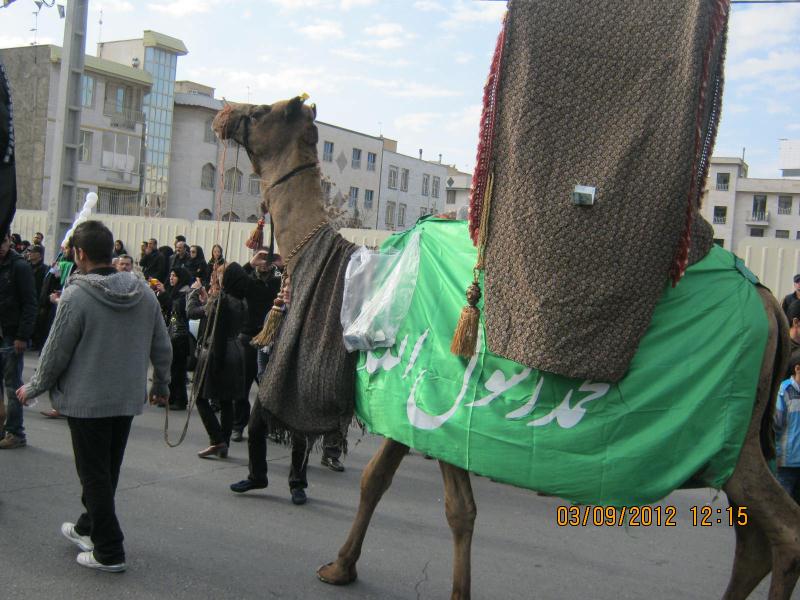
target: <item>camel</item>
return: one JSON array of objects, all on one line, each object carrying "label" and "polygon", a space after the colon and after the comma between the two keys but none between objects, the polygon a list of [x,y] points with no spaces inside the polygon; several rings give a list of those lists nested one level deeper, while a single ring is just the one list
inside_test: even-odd
[{"label": "camel", "polygon": [[[723,598],[732,600],[745,599],[767,574],[772,573],[769,598],[775,600],[790,598],[800,572],[800,507],[785,493],[770,471],[764,456],[769,450],[772,405],[788,360],[789,339],[787,322],[776,300],[767,289],[758,289],[769,323],[769,332],[759,377],[752,415],[734,472],[723,488],[732,507],[745,507],[751,518],[747,526],[736,525],[736,546],[731,576]],[[214,130],[221,139],[234,141],[244,147],[263,183],[263,209],[271,215],[278,247],[285,249],[296,248],[325,217],[317,152],[316,107],[304,105],[304,98],[298,97],[268,105],[230,104],[214,120]],[[363,472],[358,510],[348,536],[334,561],[318,568],[317,575],[322,582],[337,585],[349,584],[357,578],[356,566],[370,521],[378,502],[391,484],[393,476],[410,447],[386,438]],[[477,512],[468,471],[439,460],[444,485],[446,517],[453,536],[454,551],[451,599],[470,599],[472,533]],[[304,250],[300,250],[296,259],[301,261]]]}]

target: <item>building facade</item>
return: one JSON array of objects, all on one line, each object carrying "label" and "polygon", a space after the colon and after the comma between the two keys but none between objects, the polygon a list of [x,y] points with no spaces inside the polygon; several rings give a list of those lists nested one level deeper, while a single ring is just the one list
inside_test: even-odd
[{"label": "building facade", "polygon": [[[81,121],[75,206],[77,212],[89,190],[99,193],[97,211],[118,214],[138,214],[138,203],[144,131],[142,99],[151,88],[152,78],[142,70],[87,55],[81,85]],[[55,131],[57,90],[60,76],[61,47],[47,45],[0,50],[0,56],[6,66],[15,98],[18,198],[20,208],[46,209],[49,196],[49,183]]]},{"label": "building facade", "polygon": [[380,195],[380,204],[377,216],[376,229],[403,230],[410,228],[422,216],[439,213],[444,209],[446,197],[445,188],[448,175],[448,166],[440,163],[427,161],[398,153],[394,151],[384,150]]},{"label": "building facade", "polygon": [[394,147],[394,141],[357,132],[324,122],[316,121],[319,136],[318,147],[318,155],[321,171],[323,196],[329,216],[334,219],[336,224],[342,227],[376,229],[378,202],[384,146]]},{"label": "building facade", "polygon": [[[261,183],[244,151],[236,162],[236,144],[220,142],[211,129],[211,122],[224,103],[214,97],[215,88],[191,81],[176,81],[177,60],[188,52],[182,41],[147,29],[141,38],[100,43],[97,47],[98,57],[86,55],[81,92],[81,125],[77,189],[74,211],[78,211],[87,192],[99,193],[97,213],[130,216],[256,221],[261,215]],[[398,154],[396,141],[317,121],[322,194],[333,225],[346,228],[403,230],[413,225],[421,215],[444,213],[453,218],[465,218],[471,175],[441,163]],[[36,46],[0,50],[16,100],[18,205],[24,209],[46,209],[54,138],[61,49],[56,46]]]},{"label": "building facade", "polygon": [[150,216],[164,216],[168,214],[170,178],[170,160],[177,61],[178,57],[189,53],[182,41],[147,29],[141,39],[104,42],[97,45],[97,57],[141,69],[152,76],[152,89],[143,97],[142,108],[146,122],[145,157],[142,185],[142,203],[144,214]]},{"label": "building facade", "polygon": [[770,179],[748,178],[748,165],[740,158],[712,157],[701,212],[708,221],[714,225],[715,242],[728,249],[734,251],[745,238],[750,237],[800,240],[800,179],[782,178]]},{"label": "building facade", "polygon": [[446,194],[444,206],[442,212],[450,218],[461,220],[466,220],[468,216],[469,202],[472,178],[472,174],[460,171],[453,166],[447,166]]}]

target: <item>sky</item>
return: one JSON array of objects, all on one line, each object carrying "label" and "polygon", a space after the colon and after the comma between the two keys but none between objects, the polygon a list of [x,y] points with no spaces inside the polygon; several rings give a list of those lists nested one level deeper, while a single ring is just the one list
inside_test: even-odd
[{"label": "sky", "polygon": [[[444,0],[131,0],[90,1],[87,52],[94,55],[97,42],[140,37],[147,28],[184,40],[190,54],[178,59],[178,80],[187,79],[215,87],[217,97],[264,104],[306,92],[317,105],[319,120],[365,133],[397,139],[399,152],[417,157],[420,148],[426,160],[441,160],[470,172],[474,164],[483,87],[505,7],[504,1]],[[716,156],[741,156],[744,147],[751,177],[779,177],[778,139],[800,139],[800,4],[735,5],[730,21],[722,117],[715,150]],[[27,45],[33,42],[63,44],[63,24],[55,8],[43,7],[38,16],[38,30],[34,33],[34,0],[17,0],[0,11],[0,48]],[[99,22],[102,8],[102,33]]]}]

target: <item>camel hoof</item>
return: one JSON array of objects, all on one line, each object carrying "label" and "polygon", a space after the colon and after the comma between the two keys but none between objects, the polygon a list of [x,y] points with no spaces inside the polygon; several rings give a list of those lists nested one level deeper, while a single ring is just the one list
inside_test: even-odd
[{"label": "camel hoof", "polygon": [[322,566],[317,569],[317,576],[323,583],[334,585],[348,585],[357,579],[357,573],[354,565],[348,572],[339,567],[335,561]]}]

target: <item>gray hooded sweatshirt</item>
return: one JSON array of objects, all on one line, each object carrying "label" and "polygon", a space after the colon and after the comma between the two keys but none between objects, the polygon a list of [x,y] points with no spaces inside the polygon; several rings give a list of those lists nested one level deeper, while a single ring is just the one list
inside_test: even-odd
[{"label": "gray hooded sweatshirt", "polygon": [[170,341],[157,299],[144,281],[131,273],[121,272],[108,275],[90,273],[73,275],[60,300],[52,328],[42,352],[39,367],[26,389],[29,399],[50,390],[53,407],[66,416],[82,418],[97,418],[119,416],[132,416],[140,414],[147,397],[147,363],[152,362],[154,369],[151,393],[167,397],[172,353]]}]

